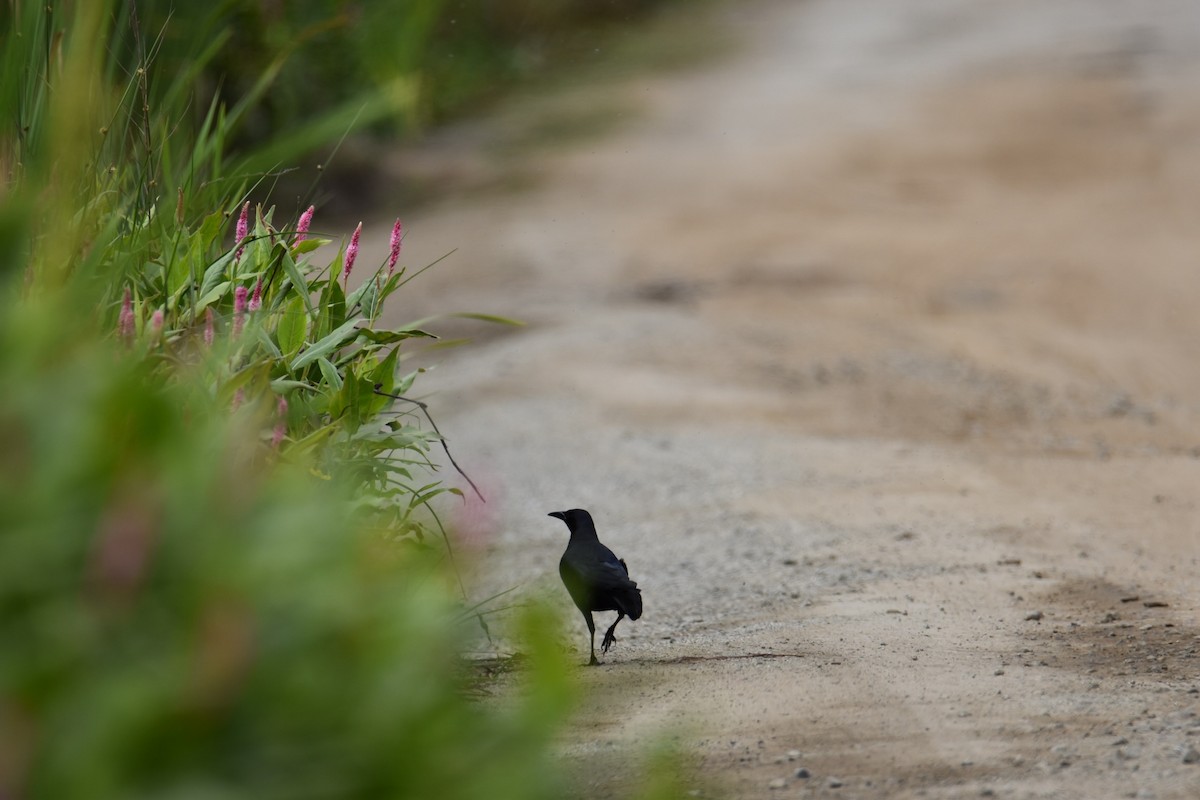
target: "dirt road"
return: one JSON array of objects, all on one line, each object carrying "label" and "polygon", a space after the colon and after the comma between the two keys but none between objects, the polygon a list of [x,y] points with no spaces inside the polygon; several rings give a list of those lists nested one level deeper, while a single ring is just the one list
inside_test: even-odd
[{"label": "dirt road", "polygon": [[[1200,513],[1200,313],[1200,3],[1159,1],[799,0],[732,3],[713,11],[731,52],[678,74],[637,75],[518,106],[397,158],[469,188],[444,206],[407,219],[406,261],[414,263],[460,248],[394,312],[404,318],[457,307],[524,317],[530,324],[444,356],[447,367],[426,381],[459,457],[491,488],[494,534],[483,553],[477,592],[518,583],[570,605],[554,574],[566,531],[547,511],[576,506],[592,509],[605,540],[627,559],[645,594],[645,618],[625,624],[604,666],[583,673],[589,705],[566,747],[590,796],[618,794],[629,782],[631,753],[668,729],[710,782],[733,797],[1200,797]],[[598,124],[606,109],[616,124],[604,136],[523,151],[488,146],[497,135],[545,116]],[[585,645],[582,623],[571,615],[574,647]]]}]

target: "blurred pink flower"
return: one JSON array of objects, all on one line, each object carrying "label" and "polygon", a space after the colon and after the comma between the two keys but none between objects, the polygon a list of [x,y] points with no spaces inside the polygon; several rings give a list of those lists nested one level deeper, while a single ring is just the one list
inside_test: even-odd
[{"label": "blurred pink flower", "polygon": [[232,330],[232,335],[236,337],[241,335],[244,326],[247,303],[248,290],[243,286],[238,286],[235,290],[234,315]]},{"label": "blurred pink flower", "polygon": [[344,283],[348,283],[348,279],[350,275],[359,250],[359,243],[362,227],[362,222],[360,222],[354,232],[346,251],[343,273]]},{"label": "blurred pink flower", "polygon": [[287,432],[287,424],[286,419],[288,407],[286,399],[280,395],[277,406],[277,420],[273,430],[272,443],[273,448],[278,449]]},{"label": "blurred pink flower", "polygon": [[388,263],[388,277],[391,277],[400,254],[402,239],[402,227],[401,220],[397,219],[392,230],[390,242],[390,253]]},{"label": "blurred pink flower", "polygon": [[[472,491],[468,490],[463,493],[461,501],[452,506],[449,521],[449,529],[455,545],[463,548],[466,554],[478,553],[487,549],[493,541],[499,529],[500,502],[485,503]],[[470,470],[487,497],[495,499],[501,495],[499,482],[484,470],[482,475],[478,474],[482,469],[473,466]]]},{"label": "blurred pink flower", "polygon": [[205,309],[205,325],[203,333],[203,338],[206,345],[211,347],[214,341],[215,335],[214,315],[211,306]]},{"label": "blurred pink flower", "polygon": [[252,313],[258,311],[262,306],[261,298],[263,286],[261,276],[257,281],[252,295],[249,301],[248,310]]},{"label": "blurred pink flower", "polygon": [[237,248],[234,260],[238,261],[242,255],[244,250],[244,241],[248,234],[248,217],[250,204],[248,200],[243,207],[236,226],[235,232]]},{"label": "blurred pink flower", "polygon": [[151,328],[155,334],[160,333],[164,325],[164,312],[161,308],[154,311],[151,318]]},{"label": "blurred pink flower", "polygon": [[302,213],[297,224],[295,237],[292,246],[298,245],[306,238],[311,222],[315,207],[310,205],[307,210]]},{"label": "blurred pink flower", "polygon": [[143,484],[135,491],[120,491],[110,501],[99,520],[89,565],[92,581],[96,588],[112,599],[127,598],[133,595],[143,582],[150,567],[151,558],[160,525],[160,511],[152,492]]},{"label": "blurred pink flower", "polygon": [[244,402],[244,389],[240,388],[236,390],[231,402],[231,411],[236,412]]},{"label": "blurred pink flower", "polygon": [[135,318],[132,303],[131,291],[127,286],[124,290],[124,296],[118,323],[118,333],[121,338],[128,342],[132,340],[135,334]]}]

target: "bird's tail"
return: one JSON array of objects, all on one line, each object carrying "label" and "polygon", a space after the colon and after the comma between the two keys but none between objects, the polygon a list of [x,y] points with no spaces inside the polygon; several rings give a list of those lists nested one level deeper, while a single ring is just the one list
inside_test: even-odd
[{"label": "bird's tail", "polygon": [[631,620],[636,620],[642,615],[642,601],[641,592],[632,581],[630,586],[623,589],[617,598],[621,611]]}]

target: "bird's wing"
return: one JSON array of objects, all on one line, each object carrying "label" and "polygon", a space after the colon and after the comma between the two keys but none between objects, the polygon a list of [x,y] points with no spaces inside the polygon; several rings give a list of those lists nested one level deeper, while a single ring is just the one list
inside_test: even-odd
[{"label": "bird's wing", "polygon": [[565,559],[560,565],[561,570],[567,571],[595,589],[603,591],[628,587],[637,587],[619,561],[613,561],[589,559]]},{"label": "bird's wing", "polygon": [[560,562],[560,574],[577,605],[583,610],[619,610],[635,621],[641,614],[642,608],[641,595],[636,583],[630,579],[625,564],[608,548],[597,541],[569,547]]}]

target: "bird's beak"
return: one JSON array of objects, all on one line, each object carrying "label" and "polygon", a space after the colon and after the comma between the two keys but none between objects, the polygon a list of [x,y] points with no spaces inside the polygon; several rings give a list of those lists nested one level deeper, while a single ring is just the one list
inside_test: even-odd
[{"label": "bird's beak", "polygon": [[564,512],[558,511],[554,512],[549,512],[548,516],[557,518],[561,520],[565,521],[565,516]]}]

